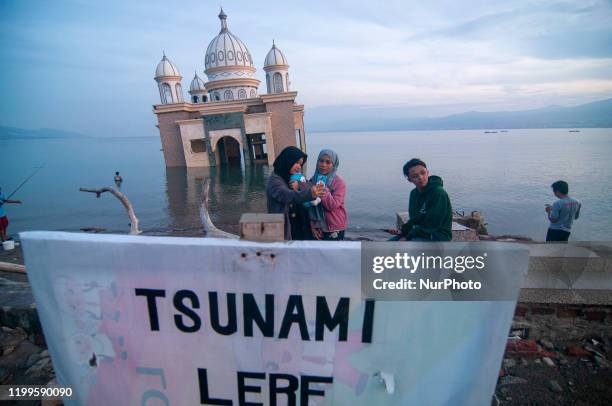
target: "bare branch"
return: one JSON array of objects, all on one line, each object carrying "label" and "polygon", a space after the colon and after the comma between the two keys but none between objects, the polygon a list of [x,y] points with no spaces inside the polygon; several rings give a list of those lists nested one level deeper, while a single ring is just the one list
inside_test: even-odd
[{"label": "bare branch", "polygon": [[202,199],[199,213],[205,235],[211,237],[219,238],[223,238],[238,239],[238,236],[224,231],[219,229],[215,226],[210,218],[209,213],[209,208],[208,203],[209,197],[210,179],[206,178],[204,182],[202,195]]},{"label": "bare branch", "polygon": [[143,233],[139,228],[139,221],[135,214],[134,210],[132,205],[126,196],[122,193],[113,188],[105,187],[100,189],[96,189],[80,188],[79,191],[84,192],[95,193],[98,199],[103,192],[108,192],[115,196],[122,204],[126,209],[128,213],[130,220],[130,234],[136,235]]},{"label": "bare branch", "polygon": [[5,262],[0,262],[0,271],[12,272],[17,273],[26,273],[26,269],[24,265],[16,264]]}]

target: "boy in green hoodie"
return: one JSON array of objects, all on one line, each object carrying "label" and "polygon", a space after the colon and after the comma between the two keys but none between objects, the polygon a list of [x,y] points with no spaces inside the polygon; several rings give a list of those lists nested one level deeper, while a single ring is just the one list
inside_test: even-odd
[{"label": "boy in green hoodie", "polygon": [[434,175],[430,176],[425,163],[417,158],[413,158],[404,165],[403,170],[404,176],[416,187],[410,192],[409,205],[409,221],[402,226],[397,239],[404,237],[408,240],[427,241],[450,241],[452,237],[452,209],[450,200],[447,193],[443,188],[443,182],[441,178]]}]

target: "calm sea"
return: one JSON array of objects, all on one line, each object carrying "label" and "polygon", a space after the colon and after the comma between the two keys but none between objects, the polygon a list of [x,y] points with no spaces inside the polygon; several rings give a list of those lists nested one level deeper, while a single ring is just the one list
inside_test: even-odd
[{"label": "calm sea", "polygon": [[[405,211],[411,186],[403,177],[402,166],[408,158],[419,157],[426,161],[432,173],[442,177],[455,210],[480,210],[487,220],[490,233],[524,235],[541,241],[548,227],[543,204],[554,202],[549,184],[561,178],[570,183],[570,194],[583,202],[582,216],[574,225],[572,240],[612,240],[612,234],[612,159],[612,129],[582,129],[578,132],[570,132],[566,129],[533,130],[516,130],[487,134],[480,130],[341,133],[311,133],[307,135],[307,145],[312,161],[307,171],[311,174],[318,150],[324,147],[335,149],[340,157],[340,173],[348,184],[347,206],[350,230],[359,232],[394,226],[396,211]],[[235,231],[241,212],[265,212],[264,184],[270,169],[266,166],[187,169],[165,168],[158,137],[102,138],[0,141],[0,185],[6,195],[38,167],[44,167],[13,197],[24,201],[23,205],[5,205],[11,221],[10,233],[28,230],[58,230],[77,231],[84,227],[100,227],[112,232],[129,232],[127,215],[117,200],[107,193],[98,199],[92,194],[79,192],[79,187],[96,188],[113,185],[114,171],[120,171],[124,179],[121,189],[133,203],[142,228],[147,234],[201,235],[198,211],[204,178],[211,177],[211,212],[214,223],[227,230]]]}]

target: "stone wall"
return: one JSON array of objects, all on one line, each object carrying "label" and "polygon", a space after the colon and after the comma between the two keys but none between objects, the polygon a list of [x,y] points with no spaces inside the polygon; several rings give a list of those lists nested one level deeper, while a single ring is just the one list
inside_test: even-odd
[{"label": "stone wall", "polygon": [[184,111],[179,111],[175,112],[158,113],[158,126],[160,133],[160,137],[164,155],[165,163],[167,167],[186,166],[186,162],[183,150],[183,143],[181,138],[180,127],[176,122],[180,120],[185,120],[197,118],[200,114],[196,113],[192,113]]},{"label": "stone wall", "polygon": [[289,101],[270,102],[266,103],[266,110],[271,113],[271,121],[273,140],[276,153],[280,153],[283,149],[289,146],[296,146],[295,139],[295,133],[293,109],[294,101],[288,100]]}]

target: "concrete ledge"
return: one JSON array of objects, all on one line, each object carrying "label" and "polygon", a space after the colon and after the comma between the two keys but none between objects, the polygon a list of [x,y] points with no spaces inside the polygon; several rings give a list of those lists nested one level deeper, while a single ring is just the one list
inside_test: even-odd
[{"label": "concrete ledge", "polygon": [[559,304],[567,305],[567,304],[583,306],[612,306],[612,291],[603,289],[602,290],[590,289],[549,289],[527,288],[521,288],[518,301],[522,303]]},{"label": "concrete ledge", "polygon": [[612,304],[612,242],[595,242],[591,243],[547,244],[530,243],[525,245],[530,251],[529,269],[523,280],[522,288],[533,291],[525,294],[532,298],[528,301],[544,303],[573,303]]},{"label": "concrete ledge", "polygon": [[[473,229],[464,226],[456,222],[452,222],[452,241],[479,241],[478,233]],[[397,224],[397,229],[400,229],[402,225],[408,221],[409,217],[408,212],[396,212]]]}]

